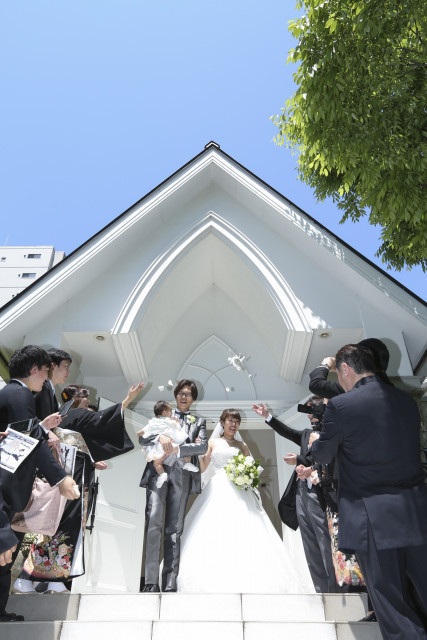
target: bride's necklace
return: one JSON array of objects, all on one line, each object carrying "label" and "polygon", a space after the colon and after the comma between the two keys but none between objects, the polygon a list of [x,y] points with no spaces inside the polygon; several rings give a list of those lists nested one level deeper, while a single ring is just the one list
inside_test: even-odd
[{"label": "bride's necklace", "polygon": [[225,441],[230,442],[234,442],[235,440],[235,438],[234,437],[230,439],[227,438],[223,435],[221,436]]}]

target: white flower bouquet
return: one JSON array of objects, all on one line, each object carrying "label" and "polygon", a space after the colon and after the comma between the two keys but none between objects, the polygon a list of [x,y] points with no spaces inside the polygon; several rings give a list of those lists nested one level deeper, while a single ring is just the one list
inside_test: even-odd
[{"label": "white flower bouquet", "polygon": [[251,456],[246,456],[242,453],[235,455],[225,467],[227,477],[240,489],[248,490],[250,488],[256,488],[260,481],[259,477],[261,473],[260,461],[255,459]]}]

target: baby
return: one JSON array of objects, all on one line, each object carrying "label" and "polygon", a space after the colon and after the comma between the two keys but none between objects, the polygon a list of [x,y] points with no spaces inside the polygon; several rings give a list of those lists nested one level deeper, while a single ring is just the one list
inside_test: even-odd
[{"label": "baby", "polygon": [[[164,435],[170,437],[175,444],[179,445],[187,441],[188,435],[176,418],[172,418],[172,407],[167,401],[157,401],[154,407],[154,416],[142,430],[138,434],[144,437],[155,435]],[[163,466],[163,461],[167,458],[167,463],[170,467],[176,463],[185,470],[194,473],[199,472],[198,468],[190,462],[190,456],[179,458],[174,454],[166,456],[162,446],[159,441],[152,441],[154,442],[142,447],[148,461],[152,461],[158,476],[156,484],[159,489],[168,478],[168,476]]]}]

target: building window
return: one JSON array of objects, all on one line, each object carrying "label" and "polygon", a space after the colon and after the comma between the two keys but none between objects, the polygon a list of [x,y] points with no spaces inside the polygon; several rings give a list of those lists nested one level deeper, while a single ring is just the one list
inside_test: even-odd
[{"label": "building window", "polygon": [[26,272],[28,273],[22,273],[22,278],[34,278],[36,277],[36,273],[30,273]]},{"label": "building window", "polygon": [[29,259],[39,259],[41,258],[41,254],[39,253],[31,253],[26,257]]}]

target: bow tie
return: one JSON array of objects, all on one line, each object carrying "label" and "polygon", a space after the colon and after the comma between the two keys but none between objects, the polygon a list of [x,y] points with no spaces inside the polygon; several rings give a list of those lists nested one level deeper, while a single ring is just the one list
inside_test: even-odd
[{"label": "bow tie", "polygon": [[175,417],[178,417],[180,419],[184,419],[186,415],[190,414],[188,413],[190,412],[182,412],[178,410],[175,410]]}]

